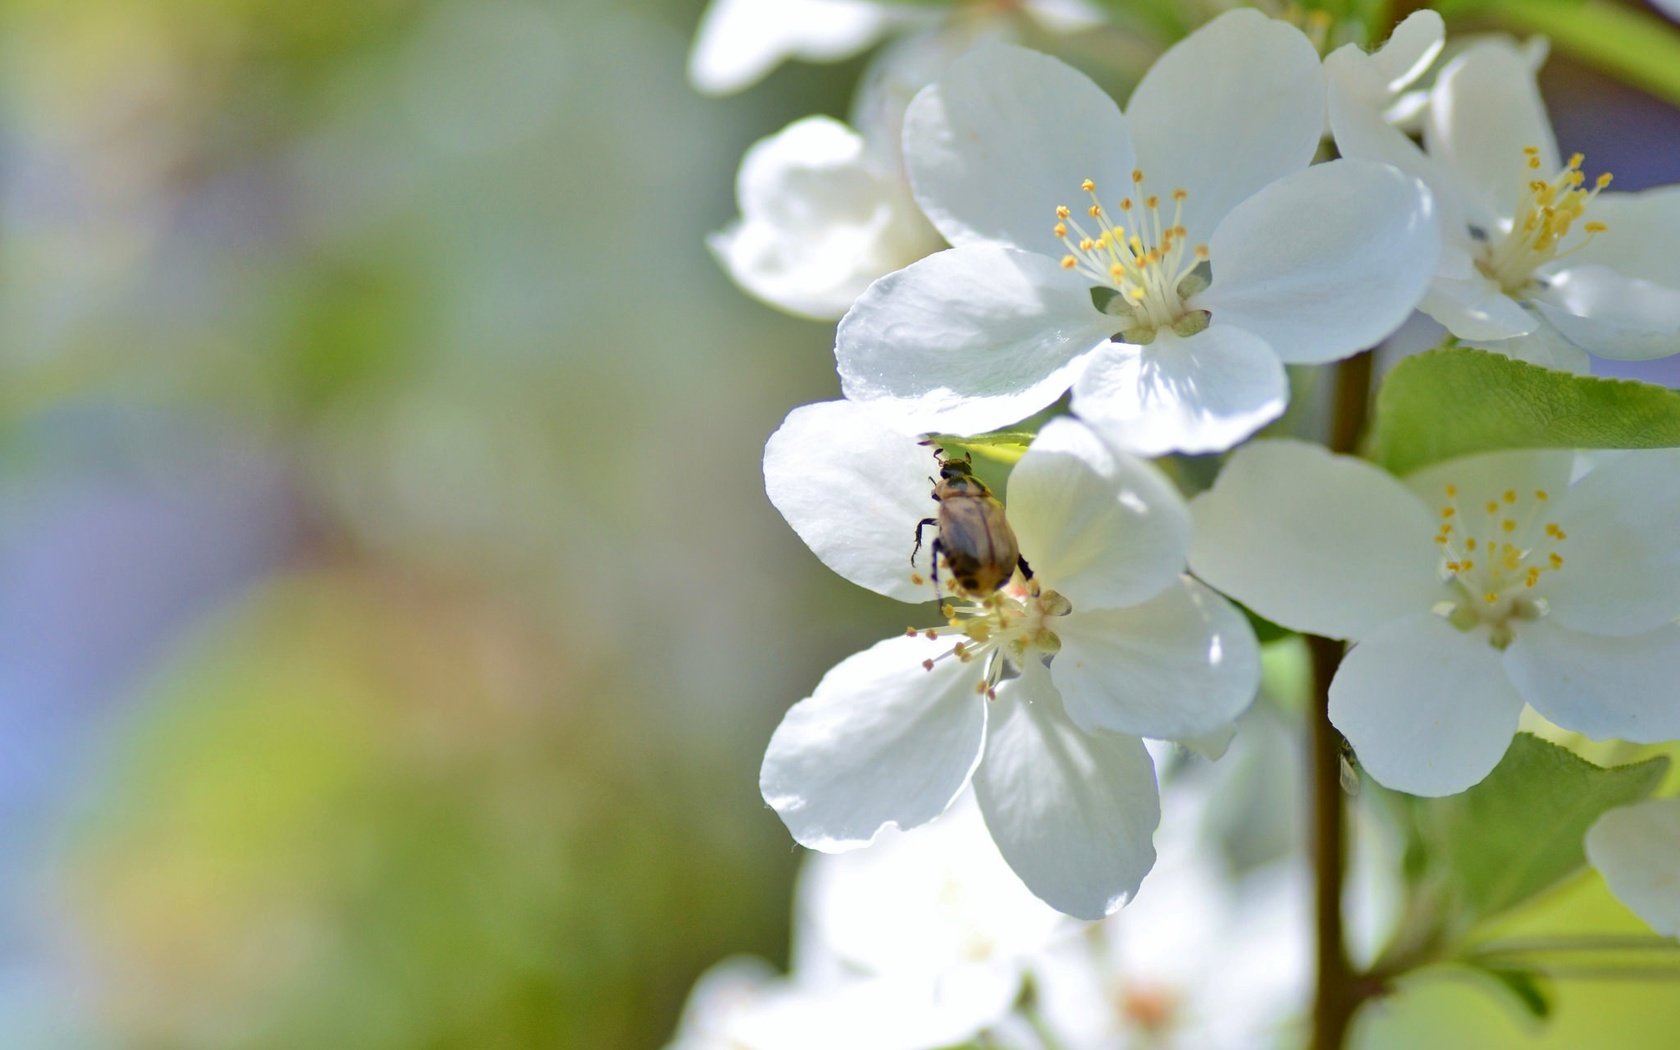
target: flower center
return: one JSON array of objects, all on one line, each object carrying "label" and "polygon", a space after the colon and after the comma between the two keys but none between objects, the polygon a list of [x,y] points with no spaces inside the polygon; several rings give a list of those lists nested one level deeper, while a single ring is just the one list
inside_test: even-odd
[{"label": "flower center", "polygon": [[1144,193],[1142,170],[1131,172],[1135,195],[1119,200],[1117,221],[1101,203],[1095,183],[1087,178],[1080,186],[1092,202],[1084,209],[1096,232],[1087,231],[1067,205],[1058,205],[1053,233],[1068,250],[1060,264],[1094,281],[1093,298],[1099,308],[1121,320],[1120,340],[1137,345],[1151,342],[1160,328],[1169,328],[1181,335],[1192,335],[1208,326],[1208,313],[1188,308],[1184,301],[1208,286],[1205,264],[1209,253],[1206,245],[1189,246],[1182,215],[1187,193],[1184,189],[1173,189],[1171,219],[1164,218],[1160,196]]},{"label": "flower center", "polygon": [[1132,980],[1116,992],[1116,1006],[1121,1017],[1146,1036],[1160,1037],[1167,1034],[1173,1029],[1181,1011],[1180,996],[1168,985],[1141,980]]},{"label": "flower center", "polygon": [[924,668],[931,671],[938,662],[953,658],[962,662],[983,661],[984,671],[975,691],[994,699],[997,683],[1018,673],[1028,656],[1036,651],[1046,660],[1061,649],[1061,641],[1050,626],[1051,619],[1069,614],[1073,606],[1057,592],[1041,588],[1037,580],[1022,581],[1018,578],[1000,590],[981,598],[968,598],[961,606],[948,601],[940,608],[948,621],[944,627],[923,629],[907,628],[907,634],[932,639],[958,637],[953,647],[937,656],[923,661]]},{"label": "flower center", "polygon": [[[1606,227],[1602,222],[1582,222],[1585,236],[1577,238],[1566,250],[1562,245],[1576,222],[1585,214],[1588,204],[1613,180],[1610,173],[1599,174],[1590,189],[1585,188],[1585,175],[1579,170],[1584,156],[1577,152],[1551,180],[1536,177],[1530,181],[1510,227],[1501,242],[1487,246],[1476,264],[1483,274],[1498,283],[1507,294],[1518,295],[1530,286],[1539,267],[1578,250]],[[1542,163],[1538,147],[1524,147],[1527,169],[1538,173]],[[1486,238],[1485,232],[1473,229],[1471,234]]]},{"label": "flower center", "polygon": [[1546,490],[1536,490],[1528,497],[1512,488],[1490,496],[1481,505],[1459,504],[1457,485],[1447,484],[1440,512],[1441,522],[1433,540],[1442,548],[1440,574],[1458,595],[1433,609],[1463,631],[1488,626],[1490,644],[1502,650],[1511,642],[1511,622],[1538,619],[1550,611],[1541,586],[1544,576],[1561,570],[1565,561],[1558,549],[1569,536],[1554,522],[1540,523],[1550,499]]}]

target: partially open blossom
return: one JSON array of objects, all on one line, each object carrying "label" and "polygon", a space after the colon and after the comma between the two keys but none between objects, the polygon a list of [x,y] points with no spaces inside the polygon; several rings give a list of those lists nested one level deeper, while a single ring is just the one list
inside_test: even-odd
[{"label": "partially open blossom", "polygon": [[1671,797],[1646,800],[1604,812],[1587,832],[1585,843],[1586,854],[1614,895],[1658,933],[1680,938],[1680,798]]},{"label": "partially open blossom", "polygon": [[[1350,45],[1325,60],[1330,79],[1329,114],[1338,147],[1345,156],[1392,163],[1428,183],[1441,210],[1443,241],[1438,270],[1421,307],[1457,337],[1532,360],[1553,359],[1573,370],[1585,371],[1586,354],[1642,360],[1672,354],[1680,337],[1680,257],[1671,249],[1680,233],[1680,186],[1627,194],[1610,192],[1610,172],[1589,173],[1587,157],[1561,157],[1543,107],[1530,58],[1512,42],[1488,39],[1466,50],[1448,63],[1436,80],[1423,115],[1424,150],[1387,122],[1372,101],[1382,76],[1373,57]],[[1541,339],[1532,349],[1524,340]]]},{"label": "partially open blossom", "polygon": [[[1004,858],[1033,892],[1056,908],[1079,917],[1100,918],[1129,898],[1154,859],[1150,838],[1160,815],[1153,766],[1140,736],[1174,739],[1208,734],[1232,721],[1252,700],[1258,681],[1258,649],[1245,619],[1211,590],[1181,575],[1188,539],[1188,513],[1173,487],[1148,464],[1112,449],[1076,420],[1048,423],[1011,473],[1008,518],[1035,575],[983,597],[946,595],[942,624],[884,641],[839,663],[785,718],[770,742],[759,780],[764,796],[802,844],[828,852],[865,846],[885,827],[913,828],[942,814],[971,779],[985,820]],[[846,401],[795,409],[766,446],[765,477],[771,500],[824,563],[862,586],[911,602],[933,599],[929,545],[911,562],[916,523],[936,509],[928,494],[933,455],[913,438],[882,429],[869,410]]]},{"label": "partially open blossom", "polygon": [[944,243],[919,212],[893,154],[874,147],[857,131],[831,118],[816,116],[803,119],[754,145],[744,156],[735,186],[741,219],[708,239],[708,245],[736,282],[759,299],[788,311],[816,319],[837,319],[875,278],[935,251]]},{"label": "partially open blossom", "polygon": [[1009,424],[1051,403],[1072,385],[1075,411],[1121,445],[1146,454],[1225,449],[1281,413],[1289,395],[1282,364],[1335,361],[1386,336],[1410,313],[1433,271],[1440,235],[1423,185],[1384,165],[1346,160],[1309,167],[1323,130],[1324,86],[1318,56],[1300,31],[1249,9],[1224,14],[1167,52],[1137,86],[1125,115],[1093,82],[1051,57],[1012,47],[985,48],[960,59],[914,100],[906,117],[905,154],[921,209],[954,246],[875,282],[840,323],[836,351],[845,394],[889,414],[907,429],[970,433]]},{"label": "partially open blossom", "polygon": [[1590,471],[1572,481],[1577,456],[1563,451],[1494,452],[1431,466],[1399,480],[1364,461],[1295,441],[1266,441],[1234,453],[1213,488],[1196,499],[1191,568],[1199,577],[1285,627],[1355,642],[1330,685],[1330,719],[1353,745],[1364,768],[1382,784],[1423,796],[1461,792],[1490,773],[1509,745],[1525,700],[1550,721],[1592,737],[1648,742],[1680,738],[1680,709],[1672,693],[1680,665],[1680,450],[1633,451],[1599,457]]}]

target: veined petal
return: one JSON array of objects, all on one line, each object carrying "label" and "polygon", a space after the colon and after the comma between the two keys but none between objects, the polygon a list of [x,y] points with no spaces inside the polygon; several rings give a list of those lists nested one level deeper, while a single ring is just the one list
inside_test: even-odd
[{"label": "veined petal", "polygon": [[1280,415],[1288,403],[1288,383],[1282,364],[1263,338],[1238,328],[1217,323],[1186,339],[1163,329],[1146,347],[1112,343],[1091,357],[1074,383],[1073,409],[1114,444],[1148,457],[1174,451],[1197,453],[1228,449]]},{"label": "veined petal", "polygon": [[812,696],[791,707],[769,742],[760,775],[761,793],[800,844],[829,853],[866,845],[882,827],[913,828],[942,814],[964,787],[980,757],[985,730],[987,701],[976,692],[981,670],[956,660],[942,660],[926,671],[921,661],[938,656],[950,643],[903,636],[889,639],[844,660],[825,675]]},{"label": "veined petal", "polygon": [[1440,617],[1426,612],[1394,622],[1357,644],[1344,659],[1330,687],[1329,717],[1354,747],[1363,768],[1385,787],[1430,797],[1459,793],[1481,781],[1499,763],[1515,732],[1524,701],[1508,678],[1500,655],[1481,635],[1462,632]]},{"label": "veined petal", "polygon": [[1512,338],[1534,332],[1541,323],[1490,280],[1478,274],[1473,273],[1462,278],[1440,277],[1431,284],[1418,307],[1460,338],[1468,340],[1495,340]]},{"label": "veined petal", "polygon": [[1182,739],[1210,734],[1232,723],[1251,703],[1259,686],[1259,647],[1245,617],[1209,588],[1185,576],[1180,583],[1145,603],[1122,609],[1081,610],[1077,608],[1055,627],[1063,646],[1049,667],[1070,718],[1085,731],[1112,731],[1159,739]]},{"label": "veined petal", "polygon": [[1008,491],[1010,520],[1024,555],[1046,585],[1065,595],[1077,610],[1134,605],[1171,586],[1183,569],[1190,539],[1190,513],[1178,491],[1150,464],[1113,449],[1082,424],[1070,419],[1055,419],[1046,424],[1010,476]]},{"label": "veined petal", "polygon": [[1509,223],[1536,172],[1529,168],[1525,147],[1539,149],[1540,170],[1547,178],[1560,167],[1556,142],[1541,99],[1532,68],[1513,44],[1500,41],[1489,41],[1472,46],[1450,62],[1437,78],[1424,124],[1424,139],[1430,154],[1456,173],[1481,213],[1469,217],[1483,226],[1495,219]]},{"label": "veined petal", "polygon": [[1616,738],[1645,744],[1680,739],[1680,704],[1676,697],[1680,676],[1680,626],[1668,624],[1647,633],[1625,636],[1603,636],[1572,630],[1548,618],[1518,626],[1515,639],[1503,656],[1513,683],[1526,701],[1555,724],[1597,740]]},{"label": "veined petal", "polygon": [[1249,8],[1220,15],[1166,51],[1145,74],[1125,108],[1146,185],[1164,197],[1177,187],[1189,191],[1183,219],[1190,243],[1205,243],[1228,211],[1272,181],[1308,166],[1318,147],[1325,121],[1324,77],[1317,53],[1301,31]]},{"label": "veined petal", "polygon": [[1441,224],[1425,184],[1385,165],[1355,159],[1316,165],[1278,180],[1236,206],[1213,232],[1210,250],[1214,282],[1190,304],[1211,311],[1216,327],[1227,325],[1259,335],[1285,363],[1314,364],[1337,360],[1368,347],[1392,333],[1413,312],[1434,274],[1440,252]]},{"label": "veined petal", "polygon": [[689,58],[689,79],[699,91],[716,95],[730,94],[752,85],[789,57],[818,61],[839,60],[861,51],[880,38],[896,15],[889,6],[865,0],[713,0],[702,17]]},{"label": "veined petal", "polygon": [[1061,254],[1061,244],[1053,232],[1056,207],[1064,203],[1080,214],[1088,203],[1079,186],[1086,178],[1124,193],[1134,164],[1131,141],[1118,104],[1086,76],[1055,58],[1024,48],[996,45],[979,49],[953,62],[939,79],[916,95],[904,118],[904,152],[917,200],[938,230],[956,245],[995,242],[1033,252]]},{"label": "veined petal", "polygon": [[1646,360],[1673,355],[1680,346],[1680,289],[1627,276],[1602,265],[1578,265],[1548,277],[1546,289],[1534,297],[1535,308],[1567,338],[1596,355],[1625,360]]},{"label": "veined petal", "polygon": [[991,246],[974,246],[940,252],[874,282],[838,325],[836,354],[844,392],[849,399],[868,403],[906,431],[980,432],[1013,423],[1053,402],[1066,390],[1086,354],[1106,342],[1115,322],[1094,307],[1088,289],[1048,257]]},{"label": "veined petal", "polygon": [[1545,592],[1551,603],[1551,616],[1563,626],[1596,633],[1622,635],[1644,632],[1680,617],[1680,463],[1680,449],[1629,450],[1591,471],[1558,499],[1553,518],[1567,538],[1556,546],[1564,560],[1562,568],[1547,577]]},{"label": "veined petal", "polygon": [[1657,798],[1613,809],[1602,814],[1585,835],[1585,850],[1588,858],[1616,897],[1658,933],[1680,938],[1680,798]]},{"label": "veined petal", "polygon": [[1096,920],[1114,911],[1133,896],[1156,859],[1151,837],[1161,815],[1153,762],[1139,738],[1116,734],[1087,734],[1076,728],[1066,715],[1046,670],[1030,662],[1022,676],[999,689],[983,763],[975,775],[976,793],[989,828],[1004,858],[1032,891],[1051,906],[1080,919]]},{"label": "veined petal", "polygon": [[[850,581],[881,594],[913,603],[936,597],[930,580],[931,544],[925,542],[912,563],[915,523],[934,514],[928,477],[935,461],[929,449],[919,446],[915,438],[887,429],[865,408],[844,400],[797,407],[767,442],[764,457],[765,489],[772,503],[824,564]],[[924,582],[911,582],[914,573]]]},{"label": "veined petal", "polygon": [[1190,556],[1191,570],[1201,579],[1285,627],[1337,638],[1364,638],[1395,619],[1430,609],[1444,594],[1438,579],[1433,516],[1398,480],[1360,459],[1333,455],[1318,445],[1283,440],[1255,442],[1236,451],[1213,486],[1190,503],[1195,527]]},{"label": "veined petal", "polygon": [[1635,193],[1602,193],[1593,202],[1588,216],[1606,227],[1574,252],[1571,261],[1574,265],[1599,264],[1636,278],[1673,288],[1680,288],[1680,254],[1672,247],[1680,242],[1680,185],[1670,185]]}]

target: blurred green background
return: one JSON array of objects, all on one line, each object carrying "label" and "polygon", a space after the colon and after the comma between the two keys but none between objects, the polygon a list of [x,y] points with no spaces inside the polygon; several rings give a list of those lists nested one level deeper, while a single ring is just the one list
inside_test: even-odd
[{"label": "blurred green background", "polygon": [[733,215],[733,169],[748,143],[811,111],[843,115],[860,64],[785,67],[768,86],[721,102],[693,94],[682,71],[700,0],[6,0],[0,7],[0,992],[0,1046],[27,1048],[451,1048],[660,1046],[699,970],[734,951],[784,958],[794,848],[756,791],[757,760],[780,714],[833,660],[902,625],[903,610],[829,578],[766,503],[758,472],[762,442],[792,405],[835,395],[827,327],[783,318],[734,291],[701,241]]}]

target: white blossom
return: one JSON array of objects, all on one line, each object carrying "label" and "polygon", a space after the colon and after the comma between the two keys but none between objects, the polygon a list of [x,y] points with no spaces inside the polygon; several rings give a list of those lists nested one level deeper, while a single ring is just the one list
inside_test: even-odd
[{"label": "white blossom", "polygon": [[[787,715],[769,743],[760,788],[800,843],[823,851],[843,851],[866,845],[885,827],[913,828],[941,815],[972,779],[981,810],[1002,855],[1035,895],[1068,914],[1095,919],[1129,899],[1154,858],[1150,838],[1160,816],[1153,765],[1139,737],[1190,738],[1222,728],[1250,704],[1258,682],[1258,649],[1245,619],[1214,592],[1181,574],[1189,538],[1187,509],[1169,483],[1147,464],[1111,449],[1076,420],[1054,420],[1044,428],[1010,476],[1008,514],[1035,579],[1017,578],[993,596],[949,600],[944,625],[884,641],[841,662]],[[824,563],[863,587],[910,602],[933,598],[927,547],[910,563],[916,523],[934,510],[927,479],[933,456],[912,438],[882,429],[870,411],[847,401],[795,409],[766,446],[764,475],[771,500]]]},{"label": "white blossom", "polygon": [[1195,499],[1191,567],[1199,577],[1285,627],[1354,642],[1330,689],[1330,719],[1353,745],[1364,768],[1384,785],[1420,795],[1449,795],[1477,783],[1496,765],[1509,744],[1525,701],[1557,725],[1594,737],[1649,742],[1680,738],[1680,709],[1671,695],[1680,667],[1680,451],[1636,451],[1595,457],[1585,475],[1572,479],[1576,456],[1559,450],[1487,453],[1431,466],[1400,480],[1363,461],[1293,441],[1266,441],[1235,452],[1212,489]]},{"label": "white blossom", "polygon": [[1573,371],[1586,371],[1586,353],[1621,359],[1647,359],[1671,354],[1680,335],[1680,258],[1670,249],[1680,231],[1680,186],[1633,193],[1608,193],[1609,172],[1588,178],[1581,154],[1561,159],[1535,80],[1532,58],[1512,42],[1492,39],[1468,48],[1447,64],[1432,87],[1422,123],[1424,150],[1387,122],[1373,102],[1381,76],[1372,57],[1348,46],[1325,60],[1330,77],[1329,114],[1338,147],[1345,156],[1391,163],[1428,183],[1441,210],[1443,242],[1437,273],[1420,307],[1461,338],[1530,360],[1554,360]]},{"label": "white blossom", "polygon": [[959,60],[913,101],[905,121],[905,154],[917,202],[953,247],[872,284],[839,325],[836,351],[846,396],[873,404],[907,429],[971,433],[1014,422],[1054,401],[1072,384],[1075,411],[1124,446],[1147,454],[1225,449],[1281,413],[1289,395],[1282,364],[1330,362],[1377,342],[1409,315],[1433,271],[1441,235],[1424,185],[1385,165],[1346,160],[1310,167],[1324,124],[1324,80],[1317,55],[1300,31],[1248,9],[1224,14],[1169,50],[1142,79],[1124,114],[1093,82],[1051,57],[1008,46],[981,49]]}]

